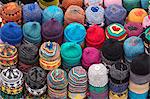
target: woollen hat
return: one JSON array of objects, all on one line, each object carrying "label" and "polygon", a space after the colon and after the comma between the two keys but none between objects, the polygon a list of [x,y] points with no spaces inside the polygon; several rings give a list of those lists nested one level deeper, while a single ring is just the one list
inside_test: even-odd
[{"label": "woollen hat", "polygon": [[1,33],[2,31],[1,35],[1,39],[3,42],[7,42],[8,44],[15,45],[20,44],[22,40],[23,35],[22,32],[21,26],[20,26],[13,22],[8,22],[10,23],[6,23],[1,29]]},{"label": "woollen hat", "polygon": [[43,23],[53,18],[55,19],[61,23],[63,23],[64,14],[63,13],[62,9],[57,6],[50,6],[45,9],[44,10],[42,14],[43,17],[42,20]]},{"label": "woollen hat", "polygon": [[[76,5],[73,5],[69,6],[69,7],[66,11],[64,17],[64,25],[66,26],[71,23],[75,22],[82,23],[80,24],[84,25],[85,18],[85,14],[84,10],[80,7]],[[75,16],[77,17],[74,17]]]},{"label": "woollen hat", "polygon": [[125,8],[119,5],[114,4],[112,5],[111,5],[105,9],[105,13],[106,25],[110,25],[112,23],[119,23],[123,25],[124,25],[125,17],[126,19],[127,12]]},{"label": "woollen hat", "polygon": [[104,29],[100,27],[97,25],[92,25],[94,26],[90,26],[87,30],[86,41],[86,46],[90,47],[94,47],[98,49],[102,48],[104,42],[106,38],[104,33]]},{"label": "woollen hat", "polygon": [[123,0],[123,6],[127,9],[125,10],[130,11],[135,8],[140,8],[140,1],[142,0]]},{"label": "woollen hat", "polygon": [[55,5],[56,6],[60,5],[59,4],[59,0],[38,0],[39,6],[43,9],[47,8],[47,7]]},{"label": "woollen hat", "polygon": [[33,3],[32,3],[24,5],[23,6],[22,10],[23,8],[23,21],[24,23],[29,22],[35,21],[41,23],[42,19],[42,11],[38,4],[37,3],[37,2]]},{"label": "woollen hat", "polygon": [[122,0],[104,0],[104,5],[106,8],[109,7],[109,6],[114,4],[122,6]]},{"label": "woollen hat", "polygon": [[126,32],[128,35],[128,37],[134,36],[138,36],[143,32],[143,28],[141,24],[140,23],[128,22],[129,23],[125,24],[124,29],[125,27]]},{"label": "woollen hat", "polygon": [[150,26],[150,15],[146,16],[145,16],[142,23],[143,28],[146,28]]},{"label": "woollen hat", "polygon": [[149,0],[141,0],[141,7],[145,9],[148,9],[149,4]]},{"label": "woollen hat", "polygon": [[83,67],[87,69],[93,64],[97,64],[101,62],[101,52],[97,49],[93,47],[87,47],[83,50],[82,57],[82,63]]},{"label": "woollen hat", "polygon": [[47,21],[43,24],[42,25],[42,35],[43,41],[50,41],[48,40],[56,42],[60,44],[62,43],[63,35],[63,31],[64,29],[62,24],[55,19],[53,18]]},{"label": "woollen hat", "polygon": [[132,9],[129,13],[127,18],[127,22],[129,22],[142,23],[144,18],[144,17],[148,15],[146,11],[144,9],[140,8],[136,8]]},{"label": "woollen hat", "polygon": [[107,27],[106,33],[105,31],[106,37],[107,39],[111,39],[109,38],[115,39],[119,41],[124,41],[122,40],[126,39],[127,35],[126,30],[125,31],[124,26],[121,26],[123,25],[116,23],[114,23],[110,25]]},{"label": "woollen hat", "polygon": [[102,6],[103,4],[103,0],[84,0],[84,6],[87,7],[93,5]]},{"label": "woollen hat", "polygon": [[127,61],[131,62],[134,58],[143,53],[144,53],[144,44],[141,38],[135,36],[131,36],[133,37],[130,37],[124,41],[124,45],[123,45],[125,56],[124,56]]}]

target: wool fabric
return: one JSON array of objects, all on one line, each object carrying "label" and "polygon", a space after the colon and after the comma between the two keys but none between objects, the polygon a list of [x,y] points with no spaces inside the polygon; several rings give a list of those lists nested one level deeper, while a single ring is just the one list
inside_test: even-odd
[{"label": "wool fabric", "polygon": [[57,6],[56,6],[52,5],[54,6],[50,6],[46,8],[45,8],[42,14],[43,18],[42,16],[42,21],[43,23],[53,18],[60,22],[60,23],[64,23],[63,22],[64,15],[62,9]]},{"label": "wool fabric", "polygon": [[126,60],[129,62],[131,62],[134,58],[143,53],[144,53],[144,44],[141,38],[135,36],[131,36],[133,37],[130,37],[124,41],[123,48],[124,46],[124,51],[125,55],[124,55]]},{"label": "wool fabric", "polygon": [[86,97],[86,92],[84,93],[72,93],[68,91],[68,97],[72,99],[85,99]]},{"label": "wool fabric", "polygon": [[142,23],[143,28],[146,28],[150,26],[150,15],[146,16],[145,16]]},{"label": "wool fabric", "polygon": [[34,21],[41,23],[42,19],[42,11],[38,4],[37,5],[37,1],[36,3],[32,3],[24,5],[22,9],[23,9],[23,21],[24,23]]},{"label": "wool fabric", "polygon": [[47,7],[55,5],[56,6],[60,5],[59,4],[59,0],[38,0],[39,6],[43,9],[47,8]]},{"label": "wool fabric", "polygon": [[145,16],[147,16],[147,13],[144,9],[140,8],[136,8],[132,9],[129,13],[127,18],[127,22],[133,22],[138,23],[142,23]]},{"label": "wool fabric", "polygon": [[108,39],[112,38],[110,39],[115,39],[119,41],[122,41],[126,39],[127,35],[126,30],[125,31],[124,26],[121,26],[123,25],[116,23],[114,23],[108,26],[105,34],[106,34],[106,38]]},{"label": "wool fabric", "polygon": [[70,24],[65,28],[64,33],[64,41],[67,42],[74,42],[80,45],[81,45],[82,48],[84,48],[84,40],[86,35],[86,31],[85,27],[81,24],[75,22]]},{"label": "wool fabric", "polygon": [[106,38],[105,39],[104,29],[98,26],[98,25],[94,25],[92,26],[87,29],[86,42],[86,46],[93,47],[97,48],[98,49],[102,48],[104,42]]},{"label": "wool fabric", "polygon": [[23,35],[22,32],[21,26],[20,26],[13,22],[8,22],[10,23],[6,23],[1,29],[2,34],[1,32],[1,38],[3,42],[7,42],[7,43],[12,45],[16,45],[16,46],[21,43]]},{"label": "wool fabric", "polygon": [[102,6],[103,5],[103,1],[105,0],[84,0],[84,4],[86,8],[87,7],[93,5]]},{"label": "wool fabric", "polygon": [[13,99],[17,98],[15,99],[23,98],[23,92],[20,93],[16,95],[12,95],[4,93],[5,92],[0,91],[1,95],[0,98],[3,99]]},{"label": "wool fabric", "polygon": [[128,99],[128,90],[124,91],[123,93],[117,94],[111,91],[109,91],[109,99]]},{"label": "wool fabric", "polygon": [[123,6],[128,10],[126,11],[130,11],[135,8],[140,8],[140,1],[142,0],[123,0]]},{"label": "wool fabric", "polygon": [[24,98],[29,99],[47,99],[47,95],[45,93],[39,96],[32,95],[31,93],[26,90],[25,90],[24,94]]},{"label": "wool fabric", "polygon": [[96,24],[100,26],[104,26],[104,20],[105,22],[104,15],[104,8],[100,6],[96,5],[91,5],[88,7],[87,8],[85,12],[87,25],[88,26]]},{"label": "wool fabric", "polygon": [[104,3],[104,5],[106,8],[109,7],[109,6],[114,4],[122,6],[122,0],[105,0]]},{"label": "wool fabric", "polygon": [[105,9],[105,13],[106,25],[110,25],[112,23],[119,23],[123,25],[124,25],[125,17],[126,19],[127,12],[125,8],[119,5],[114,4],[112,5],[111,5]]},{"label": "wool fabric", "polygon": [[141,7],[145,9],[148,9],[149,1],[150,0],[141,0]]},{"label": "wool fabric", "polygon": [[147,99],[148,93],[149,92],[146,92],[142,94],[138,94],[129,90],[129,96],[127,96],[131,99]]},{"label": "wool fabric", "polygon": [[127,22],[129,23],[125,24],[125,27],[124,25],[127,35],[128,33],[128,37],[134,36],[138,36],[143,32],[143,28],[141,24],[139,23]]}]

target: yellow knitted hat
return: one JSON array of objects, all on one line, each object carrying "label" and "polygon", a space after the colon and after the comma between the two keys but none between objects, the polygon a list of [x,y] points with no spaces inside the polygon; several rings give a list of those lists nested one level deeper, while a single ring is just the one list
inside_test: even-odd
[{"label": "yellow knitted hat", "polygon": [[44,9],[49,6],[54,5],[58,6],[59,4],[59,0],[52,0],[48,2],[45,1],[47,0],[38,0],[39,4],[42,9]]}]

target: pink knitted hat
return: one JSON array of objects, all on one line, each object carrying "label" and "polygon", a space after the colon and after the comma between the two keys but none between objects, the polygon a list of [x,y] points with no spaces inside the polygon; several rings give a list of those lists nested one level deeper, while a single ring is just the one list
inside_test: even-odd
[{"label": "pink knitted hat", "polygon": [[150,26],[150,15],[146,16],[145,16],[143,20],[142,26],[144,27],[142,28],[146,28]]},{"label": "pink knitted hat", "polygon": [[119,5],[122,6],[122,0],[104,0],[104,6],[107,7],[113,4]]}]

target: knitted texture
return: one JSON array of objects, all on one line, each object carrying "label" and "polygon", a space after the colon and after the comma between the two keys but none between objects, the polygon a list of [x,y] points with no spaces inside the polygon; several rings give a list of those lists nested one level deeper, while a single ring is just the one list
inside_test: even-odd
[{"label": "knitted texture", "polygon": [[127,96],[131,99],[138,99],[136,98],[141,99],[147,99],[148,93],[149,92],[146,92],[142,94],[137,94],[129,90],[129,96]]},{"label": "knitted texture", "polygon": [[146,16],[145,16],[142,23],[143,28],[146,28],[150,26],[150,15]]},{"label": "knitted texture", "polygon": [[47,8],[47,7],[55,5],[56,6],[60,5],[59,4],[59,0],[38,0],[39,6],[43,9]]},{"label": "knitted texture", "polygon": [[142,8],[147,9],[148,9],[149,4],[149,0],[141,0],[141,4]]},{"label": "knitted texture", "polygon": [[31,4],[27,4],[23,6],[23,21],[24,23],[34,21],[41,23],[42,19],[42,11],[38,4],[36,3],[29,3]]},{"label": "knitted texture", "polygon": [[126,11],[130,11],[135,8],[140,8],[140,1],[142,0],[123,0],[123,3],[124,7],[128,10]]},{"label": "knitted texture", "polygon": [[103,0],[84,0],[84,4],[86,8],[87,7],[93,5],[102,6],[103,4]]},{"label": "knitted texture", "polygon": [[[69,7],[66,11],[64,17],[64,25],[66,26],[71,23],[75,22],[82,23],[80,24],[84,25],[85,18],[85,14],[84,10],[80,7],[75,5],[73,5],[69,6]],[[75,16],[77,17],[74,17]]]},{"label": "knitted texture", "polygon": [[109,99],[128,99],[128,90],[125,91],[119,94],[117,94],[111,91],[109,91]]},{"label": "knitted texture", "polygon": [[122,6],[122,0],[104,0],[104,5],[105,7],[109,7],[109,6],[114,4]]},{"label": "knitted texture", "polygon": [[115,39],[119,41],[122,41],[126,39],[127,35],[126,30],[125,31],[124,26],[120,25],[122,24],[115,23],[113,24],[112,24],[107,27],[106,34],[107,39],[111,39],[109,38],[114,39]]},{"label": "knitted texture", "polygon": [[104,31],[103,28],[102,28],[97,25],[94,25],[92,26],[87,29],[86,42],[86,46],[93,47],[94,47],[98,49],[102,48],[104,42],[106,38],[105,37]]},{"label": "knitted texture", "polygon": [[53,18],[55,19],[61,23],[63,23],[64,14],[63,13],[62,9],[57,6],[50,6],[45,9],[44,10],[42,14],[43,17],[42,20],[43,23]]},{"label": "knitted texture", "polygon": [[106,21],[106,25],[110,25],[112,23],[119,23],[123,25],[124,25],[124,23],[126,16],[127,12],[126,9],[119,5],[114,4],[112,5],[111,5],[105,9],[105,15]]}]

